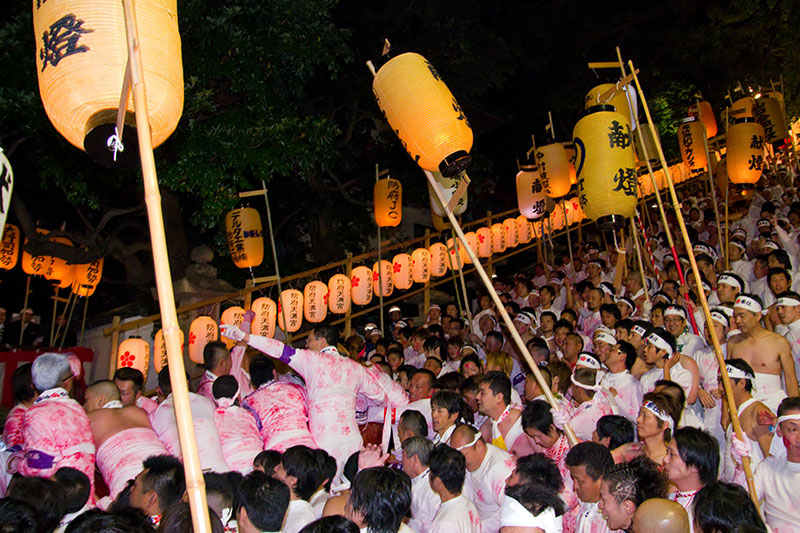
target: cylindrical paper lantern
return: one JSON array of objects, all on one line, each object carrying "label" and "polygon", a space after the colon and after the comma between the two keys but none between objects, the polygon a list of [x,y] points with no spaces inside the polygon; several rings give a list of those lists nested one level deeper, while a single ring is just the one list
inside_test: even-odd
[{"label": "cylindrical paper lantern", "polygon": [[142,372],[146,382],[149,367],[150,355],[150,347],[147,341],[138,337],[132,337],[122,341],[118,347],[116,368],[133,368]]},{"label": "cylindrical paper lantern", "polygon": [[737,99],[728,110],[728,121],[729,125],[734,124],[738,119],[745,118],[753,118],[753,105],[755,101],[754,97],[747,96]]},{"label": "cylindrical paper lantern", "polygon": [[[75,2],[67,0],[36,0],[33,9],[33,21],[36,44],[36,61],[40,93],[46,113],[55,127],[70,143],[93,154],[99,162],[111,164],[112,156],[106,145],[107,138],[113,133],[128,53],[123,4],[114,0],[93,0],[89,2]],[[164,142],[175,129],[182,112],[184,86],[176,0],[152,0],[137,3],[136,12],[139,36],[138,41],[148,98],[148,119],[154,148]],[[135,131],[125,131],[123,138],[126,149],[124,155],[130,154],[138,160]],[[134,125],[133,98],[128,98],[126,124]]]},{"label": "cylindrical paper lantern", "polygon": [[3,234],[2,241],[0,244],[0,269],[9,270],[15,266],[18,260],[20,244],[20,231],[17,226],[10,224],[5,224]]},{"label": "cylindrical paper lantern", "polygon": [[458,246],[458,254],[456,248],[456,243],[453,238],[447,240],[446,246],[448,251],[447,267],[451,270],[460,270],[464,266],[463,255],[463,245],[460,241],[456,239]]},{"label": "cylindrical paper lantern", "polygon": [[[21,265],[24,272],[29,275],[43,276],[50,263],[50,256],[33,256],[24,250],[24,246],[28,241],[27,236],[23,242],[23,247]],[[36,228],[37,233],[46,235],[50,232],[48,230],[40,228]]]},{"label": "cylindrical paper lantern", "polygon": [[511,248],[516,247],[519,243],[519,239],[517,231],[517,224],[515,218],[508,218],[503,221],[503,225],[506,236],[506,244],[507,248]]},{"label": "cylindrical paper lantern", "polygon": [[[477,255],[478,245],[478,240],[477,236],[475,232],[465,232],[465,238],[470,248],[475,255]],[[462,260],[464,264],[472,264],[472,261],[469,256],[467,252],[466,247],[460,245]]]},{"label": "cylindrical paper lantern", "polygon": [[624,224],[626,218],[631,216],[635,209],[637,199],[636,188],[636,176],[633,152],[630,137],[630,127],[624,116],[607,106],[595,106],[576,124],[573,134],[577,157],[578,192],[582,208],[587,217],[592,219],[604,227]]},{"label": "cylindrical paper lantern", "polygon": [[373,281],[373,293],[377,295],[382,294],[384,298],[390,296],[393,291],[392,272],[393,270],[392,263],[386,260],[380,260],[380,266],[376,261],[373,266],[373,273],[372,277]]},{"label": "cylindrical paper lantern", "polygon": [[[463,173],[452,177],[446,177],[437,172],[432,172],[433,175],[442,192],[444,201],[447,206],[464,178]],[[428,183],[429,199],[432,212],[436,215],[444,218],[447,223],[447,215],[441,206],[429,182]],[[453,209],[453,214],[460,215],[466,211],[468,203],[468,193],[465,191]]]},{"label": "cylindrical paper lantern", "polygon": [[[66,260],[60,258],[55,256],[45,256],[50,260],[45,263],[44,279],[60,281],[64,279],[70,278],[70,285],[71,283],[71,279],[74,278],[74,268],[72,265],[68,265]],[[72,242],[68,238],[62,237],[56,237],[49,239],[49,241],[63,244],[71,246]]]},{"label": "cylindrical paper lantern", "polygon": [[506,232],[504,227],[502,223],[496,223],[491,226],[492,240],[492,249],[493,253],[501,253],[505,251],[507,247],[506,240]]},{"label": "cylindrical paper lantern", "polygon": [[251,327],[251,333],[257,335],[272,338],[274,338],[277,319],[277,305],[272,299],[265,297],[259,297],[251,303],[251,309],[255,314]]},{"label": "cylindrical paper lantern", "polygon": [[426,283],[430,280],[431,274],[431,255],[430,251],[424,248],[418,248],[412,252],[411,256],[412,264],[412,278],[415,283]]},{"label": "cylindrical paper lantern", "polygon": [[632,91],[635,99],[635,90],[629,85],[622,90],[616,92],[608,102],[600,102],[599,97],[609,90],[615,87],[615,84],[607,83],[595,87],[587,93],[585,100],[585,109],[589,109],[594,106],[604,104],[613,106],[617,112],[621,114],[625,117],[627,124],[632,124],[631,109],[626,95],[626,91]]},{"label": "cylindrical paper lantern", "polygon": [[448,270],[448,253],[447,246],[442,243],[434,243],[429,248],[431,259],[430,268],[431,276],[436,277],[444,276]]},{"label": "cylindrical paper lantern", "polygon": [[75,265],[75,277],[72,289],[73,293],[79,296],[86,297],[91,296],[94,292],[102,277],[103,266],[104,262],[104,258],[100,258],[91,263]]},{"label": "cylindrical paper lantern", "polygon": [[560,198],[564,196],[569,192],[571,185],[569,163],[566,151],[562,143],[553,143],[538,148],[536,152],[536,156],[540,178],[546,194],[552,198]]},{"label": "cylindrical paper lantern", "polygon": [[563,205],[563,201],[557,203],[549,218],[550,222],[550,227],[555,231],[563,229],[565,225],[566,221],[562,207]]},{"label": "cylindrical paper lantern", "polygon": [[195,363],[202,365],[204,360],[203,357],[203,350],[208,343],[217,340],[219,332],[216,322],[210,316],[200,316],[192,321],[189,331],[189,346],[188,350],[190,359]]},{"label": "cylindrical paper lantern", "polygon": [[762,175],[764,147],[765,149],[765,131],[761,124],[754,122],[752,118],[737,119],[736,124],[730,125],[727,136],[727,150],[726,154],[727,164],[727,174],[731,182],[735,184],[756,184]]},{"label": "cylindrical paper lantern", "polygon": [[717,126],[713,110],[709,102],[705,101],[700,101],[689,107],[689,116],[698,118],[703,124],[705,128],[707,138],[711,138],[717,135]]},{"label": "cylindrical paper lantern", "polygon": [[705,132],[705,128],[702,122],[693,117],[688,117],[683,119],[681,124],[678,128],[678,138],[683,161],[693,173],[702,173],[707,167],[707,163],[704,138]]},{"label": "cylindrical paper lantern", "polygon": [[263,231],[259,212],[253,208],[239,208],[231,211],[226,215],[226,230],[228,246],[234,263],[240,268],[252,268],[262,264],[264,253],[264,246]]},{"label": "cylindrical paper lantern", "polygon": [[531,223],[524,215],[519,215],[516,219],[518,239],[520,244],[526,244],[530,242],[533,236],[533,231]]},{"label": "cylindrical paper lantern", "polygon": [[521,165],[521,169],[516,176],[516,187],[518,204],[518,208],[521,214],[532,220],[543,216],[546,210],[546,196],[541,178],[536,166],[532,165]]},{"label": "cylindrical paper lantern", "polygon": [[[488,227],[481,227],[476,231],[476,235],[478,243],[478,256],[481,258],[490,258],[493,252],[492,241],[492,230]],[[521,215],[524,219],[524,215]]]},{"label": "cylindrical paper lantern", "polygon": [[[241,326],[243,322],[245,310],[241,307],[237,306],[230,306],[221,313],[220,324]],[[237,342],[221,334],[221,339],[226,345],[229,351]]]},{"label": "cylindrical paper lantern", "polygon": [[326,319],[328,308],[327,304],[328,296],[328,288],[326,284],[318,280],[314,280],[305,285],[303,293],[303,307],[305,320],[311,323],[320,323]]},{"label": "cylindrical paper lantern", "polygon": [[577,182],[577,174],[575,166],[576,160],[576,152],[573,142],[563,143],[568,160],[569,166],[570,177],[570,181],[571,185],[575,185]]},{"label": "cylindrical paper lantern", "polygon": [[466,169],[470,163],[469,153],[473,142],[473,135],[467,119],[454,97],[434,67],[421,54],[405,53],[391,59],[379,69],[373,81],[373,90],[379,106],[409,154],[420,167],[429,171],[441,171],[444,175],[453,176]]},{"label": "cylindrical paper lantern", "polygon": [[[168,365],[166,346],[162,328],[159,329],[156,334],[154,340],[154,348],[153,353],[156,372],[160,372],[164,366]],[[184,334],[182,330],[179,330],[179,335],[181,347],[183,351],[184,341]],[[145,378],[146,380],[146,373]]]},{"label": "cylindrical paper lantern", "polygon": [[277,310],[278,324],[279,328],[289,333],[293,333],[299,330],[302,324],[303,314],[303,295],[299,290],[293,289],[284,289],[280,295],[280,299]]},{"label": "cylindrical paper lantern", "polygon": [[392,282],[395,288],[402,290],[408,290],[412,285],[412,267],[411,269],[412,260],[411,255],[404,253],[396,254],[392,261]]},{"label": "cylindrical paper lantern", "polygon": [[352,302],[357,305],[365,305],[369,304],[373,296],[372,269],[365,266],[359,266],[352,270],[351,280]]},{"label": "cylindrical paper lantern", "polygon": [[376,181],[374,187],[374,214],[377,225],[381,227],[395,227],[399,225],[402,219],[402,187],[400,181],[390,178]]},{"label": "cylindrical paper lantern", "polygon": [[330,312],[336,314],[345,314],[350,309],[351,303],[351,283],[350,278],[342,274],[336,274],[329,279],[328,284],[328,304]]},{"label": "cylindrical paper lantern", "polygon": [[762,97],[755,100],[753,107],[753,112],[756,122],[760,124],[764,130],[764,137],[767,143],[771,144],[785,139],[788,135],[785,116],[781,108],[781,104],[777,98],[769,97]]}]

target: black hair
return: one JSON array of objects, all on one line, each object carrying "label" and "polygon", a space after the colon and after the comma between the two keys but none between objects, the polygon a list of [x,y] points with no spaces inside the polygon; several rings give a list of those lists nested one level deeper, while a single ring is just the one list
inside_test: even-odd
[{"label": "black hair", "polygon": [[314,450],[304,445],[297,445],[289,448],[284,451],[281,457],[281,462],[288,477],[289,476],[295,477],[297,481],[293,489],[296,495],[301,499],[306,501],[316,492],[323,480],[322,474],[319,468],[315,456]]},{"label": "black hair", "polygon": [[239,492],[241,499],[237,512],[243,507],[246,511],[248,520],[258,529],[264,531],[279,531],[282,527],[290,499],[290,491],[285,483],[262,472],[256,470],[244,477],[241,483]]},{"label": "black hair", "polygon": [[342,476],[352,483],[352,481],[357,473],[359,469],[358,465],[359,455],[360,452],[354,452],[346,461],[342,472]]},{"label": "black hair", "polygon": [[602,304],[600,308],[600,312],[604,311],[610,314],[614,317],[615,321],[615,325],[621,318],[621,312],[618,307],[614,304]]},{"label": "black hair", "polygon": [[398,423],[398,427],[402,426],[402,427],[411,432],[416,436],[427,437],[428,431],[428,425],[426,419],[419,411],[413,410],[406,410],[401,415]]},{"label": "black hair", "polygon": [[595,481],[604,475],[606,471],[614,465],[614,460],[609,449],[602,445],[591,441],[576,444],[568,453],[565,459],[566,465],[570,467],[585,466],[586,473]]},{"label": "black hair", "polygon": [[[185,502],[179,502],[164,511],[158,529],[158,533],[183,533],[192,530],[193,524],[190,504]],[[211,533],[224,533],[224,527],[220,518],[212,508],[208,508],[211,529]]]},{"label": "black hair", "polygon": [[165,365],[158,373],[158,384],[159,388],[164,395],[167,396],[172,392],[171,382],[170,378],[168,365]]},{"label": "black hair", "polygon": [[438,377],[434,385],[434,389],[441,391],[458,391],[459,387],[465,378],[458,372],[449,371],[440,377]]},{"label": "black hair", "polygon": [[558,319],[555,313],[551,311],[543,311],[540,315],[539,320],[541,321],[545,317],[551,317],[553,320],[554,324],[556,323]]},{"label": "black hair", "polygon": [[792,263],[790,257],[786,251],[782,249],[774,250],[768,254],[768,257],[772,257],[784,267],[787,271],[792,271]]},{"label": "black hair", "polygon": [[207,497],[215,496],[220,500],[221,508],[235,508],[235,490],[231,478],[226,473],[206,472],[203,475]]},{"label": "black hair", "polygon": [[618,504],[627,499],[631,501],[638,507],[644,500],[652,498],[664,498],[667,492],[668,482],[658,465],[650,459],[644,456],[639,456],[626,463],[615,464],[609,468],[603,476],[604,481],[608,487],[608,491]]},{"label": "black hair", "polygon": [[269,358],[263,355],[259,355],[252,359],[249,368],[250,377],[254,387],[257,388],[269,381],[274,379],[275,366],[273,361]]},{"label": "black hair", "polygon": [[767,275],[767,281],[769,282],[774,275],[783,275],[786,279],[787,283],[791,285],[792,277],[790,273],[784,268],[780,267],[769,268]]},{"label": "black hair", "polygon": [[470,353],[461,358],[460,362],[459,371],[463,373],[464,366],[466,363],[471,362],[476,365],[479,369],[483,367],[481,361],[477,355],[473,353]]},{"label": "black hair", "polygon": [[424,375],[428,377],[428,388],[432,388],[435,384],[436,380],[436,375],[432,371],[422,368],[417,370],[414,374],[414,376],[419,375]]},{"label": "black hair", "polygon": [[462,490],[466,474],[466,466],[465,459],[462,453],[444,444],[438,444],[433,449],[429,457],[429,465],[431,476],[439,478],[446,489],[452,494],[460,494]]},{"label": "black hair", "polygon": [[498,371],[490,371],[483,376],[481,380],[481,384],[487,383],[493,395],[502,394],[503,401],[507,406],[511,401],[511,381],[509,377],[502,372]]},{"label": "black hair", "polygon": [[563,318],[564,320],[565,315],[569,314],[570,315],[576,320],[577,320],[577,314],[574,310],[566,308],[561,312],[560,316],[562,320]]},{"label": "black hair", "polygon": [[142,372],[137,369],[129,367],[121,367],[115,371],[113,379],[121,381],[131,381],[135,392],[142,390],[144,383],[144,377]]},{"label": "black hair", "polygon": [[38,512],[40,521],[41,531],[51,531],[56,528],[66,511],[66,495],[64,489],[56,482],[48,478],[32,477],[15,477],[8,488],[7,497],[32,504]]},{"label": "black hair", "polygon": [[395,533],[399,528],[405,516],[409,513],[411,505],[411,481],[406,473],[387,467],[375,467],[362,470],[358,472],[352,482],[348,505],[355,511],[363,514],[363,519],[370,533]]},{"label": "black hair", "polygon": [[584,345],[585,347],[585,342],[582,336],[578,333],[574,331],[567,334],[566,338],[574,338],[578,340],[579,342],[579,347],[580,345],[579,351],[583,351]]},{"label": "black hair", "polygon": [[[672,429],[678,426],[683,406],[681,406],[675,396],[665,392],[650,392],[643,395],[642,400],[643,403],[652,402],[664,413],[672,419]],[[672,432],[667,422],[657,417],[656,419],[658,427],[662,429],[666,427],[664,434],[665,441],[669,442],[671,438]]]},{"label": "black hair", "polygon": [[444,359],[447,354],[443,354],[441,349],[444,345],[444,341],[439,337],[435,335],[430,335],[423,343],[423,350],[427,352],[439,350],[440,356]]},{"label": "black hair", "polygon": [[71,521],[65,529],[65,533],[130,533],[134,532],[141,533],[155,533],[155,529],[147,517],[137,510],[129,508],[107,512],[96,509],[91,509],[81,514]]},{"label": "black hair", "polygon": [[625,355],[625,368],[630,371],[636,361],[637,357],[636,349],[629,342],[620,340],[617,343],[618,350]]},{"label": "black hair", "polygon": [[479,390],[480,376],[471,376],[463,381],[459,387],[459,393],[463,396],[468,392],[477,393]]},{"label": "black hair", "polygon": [[309,523],[300,530],[299,533],[359,533],[359,528],[355,523],[341,515],[334,515],[323,517],[314,521]]},{"label": "black hair", "polygon": [[212,392],[215,399],[226,398],[233,398],[239,389],[239,384],[235,377],[231,375],[223,375],[214,380],[212,387]]},{"label": "black hair", "polygon": [[65,493],[66,507],[65,514],[74,513],[82,509],[90,497],[91,487],[90,481],[87,475],[79,470],[71,467],[61,467],[54,473],[54,480],[61,486]]},{"label": "black hair", "polygon": [[676,350],[676,341],[674,336],[665,329],[661,327],[656,327],[652,329],[651,334],[655,334],[662,338],[671,348],[674,354]]},{"label": "black hair", "polygon": [[566,509],[564,502],[558,493],[542,485],[536,484],[524,484],[507,487],[505,492],[506,496],[512,498],[518,502],[533,515],[537,516],[548,507],[552,508],[557,516],[563,515]]},{"label": "black hair", "polygon": [[623,416],[619,415],[606,415],[597,420],[596,429],[597,434],[600,439],[609,438],[609,449],[615,449],[624,444],[635,442],[635,435],[634,426],[632,422]]},{"label": "black hair", "polygon": [[708,433],[696,428],[688,426],[674,430],[673,436],[680,456],[683,462],[689,467],[693,466],[697,468],[700,481],[705,485],[717,481],[720,457],[718,441]]},{"label": "black hair", "polygon": [[324,338],[328,345],[336,346],[339,338],[339,331],[329,323],[323,322],[315,325],[312,330],[315,336],[315,337]]},{"label": "black hair", "polygon": [[40,522],[38,510],[29,503],[8,497],[0,500],[0,533],[8,533],[35,532],[40,530]]},{"label": "black hair", "polygon": [[[648,336],[652,331],[653,327],[651,323],[646,321],[640,320],[635,320],[634,323],[635,326],[638,326],[644,329],[645,333],[644,337]],[[655,307],[656,303],[653,307]]]},{"label": "black hair", "polygon": [[784,291],[776,295],[776,299],[785,298],[791,298],[795,299],[800,300],[800,294],[794,291],[788,290],[790,291]]},{"label": "black hair", "polygon": [[[753,369],[747,362],[742,359],[736,358],[726,359],[726,364],[744,372],[744,373],[753,379],[736,379],[736,381],[744,381],[745,385],[744,385],[746,392],[752,392],[753,382],[755,378],[755,373]],[[732,382],[733,380],[736,378],[732,378]]]},{"label": "black hair", "polygon": [[634,320],[630,318],[624,318],[626,319],[617,320],[616,325],[615,323],[615,328],[621,328],[627,331],[629,333],[634,324]]},{"label": "black hair", "polygon": [[519,304],[518,304],[512,300],[511,300],[506,303],[505,302],[505,306],[509,308],[511,312],[510,314],[513,316],[517,314],[519,312],[520,308]]},{"label": "black hair", "polygon": [[533,337],[525,344],[532,356],[537,355],[542,358],[545,364],[549,362],[551,353],[547,341],[540,337]]},{"label": "black hair", "polygon": [[555,323],[554,330],[554,331],[559,328],[566,328],[568,331],[568,333],[572,333],[574,330],[572,323],[562,318],[561,318]]},{"label": "black hair", "polygon": [[792,411],[800,410],[800,397],[786,397],[779,405],[777,411],[777,416],[783,416],[787,414]]},{"label": "black hair", "polygon": [[551,298],[555,298],[556,293],[554,289],[549,285],[544,285],[539,289],[540,295],[542,291],[546,291],[550,293],[551,294]]},{"label": "black hair", "polygon": [[324,450],[320,449],[314,450],[316,459],[322,482],[324,482],[323,490],[330,492],[332,482],[336,475],[337,469],[337,463],[334,457],[333,457]]},{"label": "black hair", "polygon": [[[431,360],[435,361],[439,366],[440,372],[443,367],[443,363],[442,360],[434,356],[429,356],[431,357],[427,357],[425,363],[426,363]],[[434,386],[435,384],[435,379],[434,381]]]},{"label": "black hair", "polygon": [[534,453],[521,457],[519,457],[516,462],[515,471],[521,484],[538,484],[546,486],[551,490],[557,492],[561,491],[563,487],[563,480],[558,467],[553,460],[541,453]]},{"label": "black hair", "polygon": [[403,364],[398,367],[397,372],[398,374],[402,372],[405,372],[409,380],[413,377],[417,370],[417,368],[412,365],[407,364]]},{"label": "black hair", "polygon": [[265,450],[258,453],[254,459],[254,467],[258,467],[269,475],[274,475],[274,471],[277,465],[281,463],[281,454],[276,450]]},{"label": "black hair", "polygon": [[12,385],[14,400],[15,403],[30,402],[36,396],[36,390],[33,384],[31,371],[32,367],[32,363],[26,363],[17,367],[12,374]]},{"label": "black hair", "polygon": [[486,339],[487,341],[490,337],[495,339],[502,343],[504,339],[502,334],[501,332],[492,330],[493,331],[489,331],[486,335]]},{"label": "black hair", "polygon": [[742,487],[736,484],[715,481],[702,488],[695,496],[692,504],[693,510],[695,531],[699,533],[732,533],[746,526],[752,527],[752,530],[766,533],[767,529],[749,495]]},{"label": "black hair", "polygon": [[142,492],[156,491],[159,501],[159,506],[162,511],[181,500],[186,488],[184,468],[180,460],[170,455],[149,456],[143,463],[142,488]]},{"label": "black hair", "polygon": [[686,395],[682,386],[672,380],[660,379],[655,382],[654,388],[665,387],[659,391],[672,397],[680,406],[682,411],[686,406]]},{"label": "black hair", "polygon": [[451,416],[454,414],[461,414],[465,403],[461,395],[456,392],[447,390],[438,390],[431,396],[431,406],[434,407],[444,408]]},{"label": "black hair", "polygon": [[543,400],[534,400],[526,405],[521,416],[523,429],[535,429],[546,435],[550,433],[551,428],[554,427],[553,418],[550,409],[550,404]]},{"label": "black hair", "polygon": [[223,341],[211,341],[204,346],[203,353],[203,368],[210,371],[221,361],[230,357],[230,352]]}]

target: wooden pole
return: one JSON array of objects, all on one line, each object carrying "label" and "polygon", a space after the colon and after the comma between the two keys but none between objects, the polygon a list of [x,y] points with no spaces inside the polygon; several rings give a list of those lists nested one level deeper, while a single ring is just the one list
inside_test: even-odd
[{"label": "wooden pole", "polygon": [[81,331],[78,345],[82,347],[83,341],[85,328],[86,318],[88,307],[88,301],[89,297],[87,295],[84,302],[84,307],[83,316],[81,324]]},{"label": "wooden pole", "polygon": [[[350,306],[345,314],[345,320],[344,333],[345,339],[352,335],[352,312]],[[347,278],[352,280],[352,258],[353,256],[351,252],[346,252],[346,258],[345,269]]]},{"label": "wooden pole", "polygon": [[562,206],[564,213],[565,228],[566,230],[568,245],[568,250],[570,261],[570,268],[573,273],[573,275],[577,273],[574,272],[574,265],[573,254],[569,224],[567,219],[566,206],[562,200]]},{"label": "wooden pole", "polygon": [[114,316],[112,320],[111,348],[110,352],[108,372],[108,379],[112,380],[115,373],[117,351],[119,346],[120,326],[121,320],[120,316]]},{"label": "wooden pole", "polygon": [[[430,297],[431,293],[430,278],[426,281],[424,285],[423,302],[423,316],[427,316],[427,312],[430,306]],[[430,247],[430,230],[426,228],[425,233],[425,248],[427,251]]]},{"label": "wooden pole", "polygon": [[731,187],[730,181],[728,181],[725,194],[726,198],[725,205],[725,247],[724,254],[726,266],[726,271],[730,271],[730,260],[729,251],[730,239],[729,216],[729,211],[730,185]]},{"label": "wooden pole", "polygon": [[[59,297],[59,287],[56,285],[54,288],[53,307],[51,327],[49,345],[52,346],[54,341],[55,323],[57,310],[57,306]],[[22,323],[21,328],[22,330]],[[23,314],[24,317],[24,311]],[[21,345],[21,339],[20,342]]]},{"label": "wooden pole", "polygon": [[[530,354],[506,310],[490,279],[473,250],[469,247],[462,229],[451,210],[445,205],[443,193],[431,172],[425,171],[428,181],[439,201],[442,204],[452,226],[470,258],[473,262],[474,266],[499,312],[517,346],[518,353],[522,354],[535,376],[540,387],[551,406],[558,409],[558,404],[549,387],[545,381],[537,365]],[[579,442],[573,430],[569,425],[564,425],[564,431],[572,447]]]},{"label": "wooden pole", "polygon": [[155,274],[165,342],[176,417],[186,480],[186,491],[192,512],[194,532],[211,533],[211,528],[205,491],[205,485],[199,458],[188,394],[188,387],[179,337],[180,331],[177,319],[161,205],[152,145],[144,77],[134,0],[123,0],[129,59],[131,67],[134,106],[144,187],[152,243]]},{"label": "wooden pole", "polygon": [[[657,138],[654,124],[652,120],[648,106],[634,69],[632,61],[628,61],[628,65],[634,76],[634,79],[647,119],[665,174],[673,207],[690,261],[697,288],[702,286],[700,270],[697,266],[691,243],[686,229],[679,202],[660,142]],[[744,441],[745,437],[741,427],[736,409],[729,377],[719,340],[714,327],[709,328],[710,335],[719,366],[719,371],[722,378],[732,424],[737,438]],[[758,500],[749,457],[744,457],[742,462],[751,498],[758,508]],[[700,299],[707,324],[711,324],[712,320],[708,303],[704,291],[698,289],[697,293]]]},{"label": "wooden pole", "polygon": [[715,217],[717,227],[718,241],[721,247],[722,238],[719,211],[717,201],[716,189],[712,167],[708,142],[708,138],[704,132],[703,138],[708,167],[708,175],[709,185]]},{"label": "wooden pole", "polygon": [[64,333],[59,344],[59,349],[63,348],[66,336],[76,305],[78,300],[78,296],[76,294],[73,300],[71,309],[70,309],[64,329]]},{"label": "wooden pole", "polygon": [[453,235],[453,247],[447,249],[447,254],[454,290],[455,300],[459,310],[459,316],[464,316],[464,311],[462,301],[460,294],[455,272],[460,261],[460,257],[457,257],[454,262],[453,256],[458,256],[458,249],[456,245],[457,238],[454,232]]},{"label": "wooden pole", "polygon": [[[270,203],[268,197],[268,192],[264,180],[262,180],[262,188],[264,192],[264,197],[266,206],[266,210],[269,233],[275,271],[276,281],[278,288],[279,295],[278,296],[279,305],[283,319],[284,327],[287,326],[285,306],[282,303],[282,286],[277,253],[271,216]],[[286,336],[286,344],[291,345],[292,338],[290,333],[286,330],[283,331]]]},{"label": "wooden pole", "polygon": [[382,257],[381,242],[381,228],[378,224],[377,229],[378,249],[378,274],[379,288],[378,292],[379,298],[379,320],[381,335],[385,335],[384,328],[383,296],[383,286],[382,282],[383,278]]},{"label": "wooden pole", "polygon": [[28,302],[30,291],[31,274],[27,276],[25,295],[24,298],[24,302],[20,318],[20,331],[19,335],[18,346],[22,344],[23,331],[24,323],[25,309],[27,309]]},{"label": "wooden pole", "polygon": [[639,237],[633,217],[632,216],[630,220],[631,224],[631,233],[634,239],[634,242],[637,254],[638,264],[640,272],[640,275],[646,300],[650,301],[649,300],[649,295],[647,287],[647,283],[645,275],[644,263],[643,261],[641,247],[639,241]]},{"label": "wooden pole", "polygon": [[[58,341],[58,338],[62,328],[60,324],[56,328],[53,336],[51,340],[51,345],[55,346]],[[70,290],[65,306],[64,311],[65,318],[67,313],[70,308],[70,304],[73,303],[73,294]],[[57,317],[54,316],[54,324]],[[75,295],[75,299],[77,299],[77,295]]]},{"label": "wooden pole", "polygon": [[[494,275],[493,256],[492,252],[487,259],[487,270],[490,276]],[[487,221],[486,226],[490,228],[492,224],[492,211],[487,211],[487,215],[486,219]]]}]

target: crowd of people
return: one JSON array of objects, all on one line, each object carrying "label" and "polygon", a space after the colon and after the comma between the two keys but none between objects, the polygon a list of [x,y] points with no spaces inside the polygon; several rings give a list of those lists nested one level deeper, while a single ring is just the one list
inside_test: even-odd
[{"label": "crowd of people", "polygon": [[[559,265],[536,263],[508,277],[496,276],[493,284],[525,347],[516,344],[488,293],[477,289],[471,302],[473,318],[467,321],[455,303],[429,306],[422,319],[403,317],[400,307],[389,308],[386,332],[371,323],[347,339],[327,323],[313,325],[303,349],[249,333],[249,316],[241,327],[222,326],[224,335],[238,343],[229,351],[222,342],[209,342],[204,351],[204,373],[189,397],[213,531],[241,532],[598,533],[609,531],[727,533],[800,531],[800,506],[794,505],[800,482],[800,243],[800,205],[793,189],[783,188],[777,177],[731,207],[731,228],[717,228],[712,201],[697,187],[684,194],[682,205],[702,283],[696,284],[680,238],[671,251],[664,232],[678,230],[651,219],[644,273],[638,269],[631,242],[606,251],[587,231],[571,253],[557,254]],[[98,380],[76,395],[75,372],[64,354],[46,353],[14,372],[13,381],[17,403],[4,424],[0,511],[0,531],[192,531],[169,368],[160,370],[156,397],[145,396],[143,374],[131,368],[118,368],[113,380]],[[718,339],[731,389],[726,395],[711,333]],[[701,291],[712,306],[707,316],[700,305]],[[742,438],[733,429],[731,411],[737,415]],[[731,235],[726,247],[718,235]]]}]

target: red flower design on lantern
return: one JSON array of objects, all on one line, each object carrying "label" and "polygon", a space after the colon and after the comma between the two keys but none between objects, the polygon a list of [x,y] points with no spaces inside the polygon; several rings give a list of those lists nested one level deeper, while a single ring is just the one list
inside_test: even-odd
[{"label": "red flower design on lantern", "polygon": [[485,241],[485,235],[481,234],[477,235],[478,240],[480,243],[484,243]]},{"label": "red flower design on lantern", "polygon": [[323,304],[326,305],[327,305],[329,297],[330,292],[329,291],[324,295],[323,296]]},{"label": "red flower design on lantern", "polygon": [[120,366],[125,367],[132,367],[136,357],[128,351],[125,351],[120,357]]},{"label": "red flower design on lantern", "polygon": [[197,337],[196,336],[194,332],[190,332],[189,340],[189,344],[192,345],[195,343]]},{"label": "red flower design on lantern", "polygon": [[376,272],[373,272],[373,281],[378,281],[380,278],[380,274],[378,271],[374,271]]},{"label": "red flower design on lantern", "polygon": [[393,265],[393,269],[394,273],[399,273],[401,269],[402,268],[400,263],[394,263]]},{"label": "red flower design on lantern", "polygon": [[357,276],[352,276],[351,283],[352,287],[358,287],[360,280]]}]

